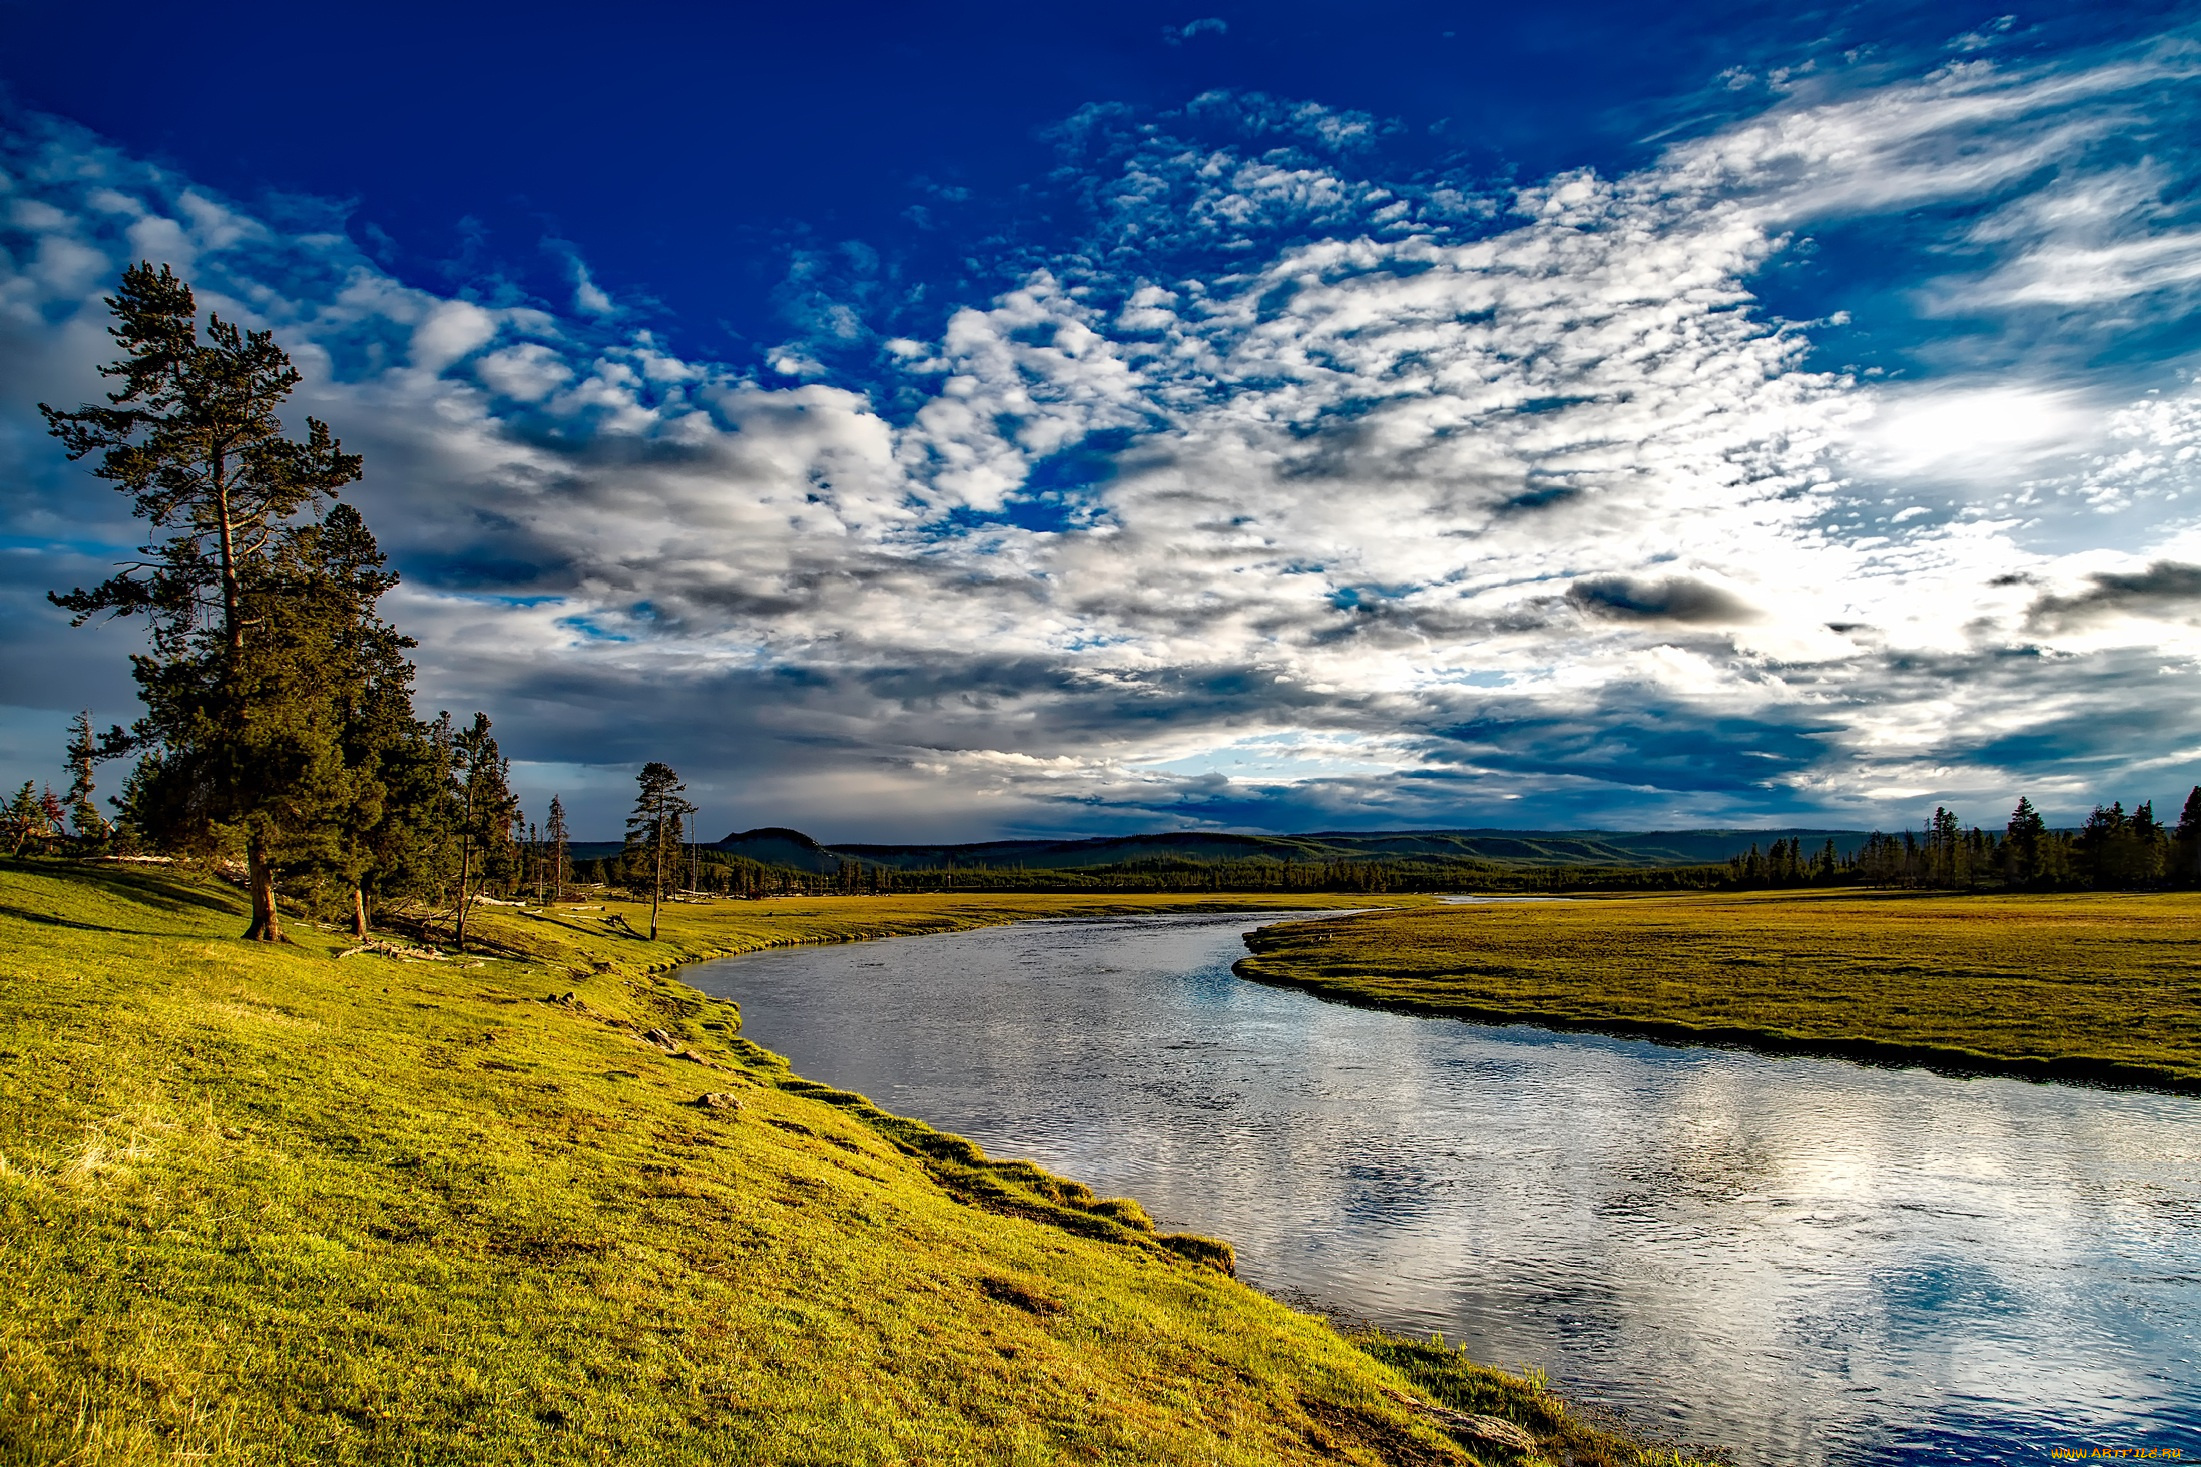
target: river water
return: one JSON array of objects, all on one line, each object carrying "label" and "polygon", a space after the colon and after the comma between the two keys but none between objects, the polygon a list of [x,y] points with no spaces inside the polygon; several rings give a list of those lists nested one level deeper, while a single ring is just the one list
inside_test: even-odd
[{"label": "river water", "polygon": [[1230,1239],[1248,1283],[1459,1344],[1489,1364],[1541,1367],[1560,1387],[1674,1438],[1726,1445],[1741,1464],[2047,1462],[2054,1447],[2172,1448],[2201,1459],[2201,1100],[1682,1047],[1365,1011],[1233,978],[1243,932],[1287,914],[1029,923],[959,934],[775,951],[690,967],[687,981],[742,1004],[746,1036],[791,1058],[799,1072],[1144,1204],[1161,1225]]}]

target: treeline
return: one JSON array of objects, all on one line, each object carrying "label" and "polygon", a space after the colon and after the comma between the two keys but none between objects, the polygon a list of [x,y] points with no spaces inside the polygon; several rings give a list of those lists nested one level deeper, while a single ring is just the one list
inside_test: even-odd
[{"label": "treeline", "polygon": [[[1656,889],[1706,884],[1693,868],[1559,868],[1552,870],[1507,867],[1469,860],[1376,858],[1355,861],[1295,862],[1263,858],[1217,861],[1165,856],[1076,869],[973,865],[906,868],[844,858],[824,873],[764,863],[704,847],[692,847],[682,854],[682,888],[693,895],[738,898],[952,892],[1112,891],[1143,894],[1247,892],[1370,894],[1456,891],[1462,889],[1553,890],[1550,878],[1563,874],[1570,883],[1603,878],[1611,886]],[[630,849],[615,855],[573,862],[576,882],[647,893],[650,862]],[[1716,876],[1724,868],[1704,868]]]},{"label": "treeline", "polygon": [[[2201,886],[2201,786],[2195,787],[2175,827],[2159,824],[2148,801],[2127,814],[2121,802],[2097,808],[2078,830],[2051,830],[2028,799],[2022,799],[2001,832],[1965,826],[1951,810],[1939,806],[1919,830],[1871,834],[1847,854],[1830,838],[1808,849],[1800,837],[1779,839],[1718,863],[1677,866],[1511,866],[1466,858],[1388,857],[1308,863],[1265,857],[1209,861],[1186,857],[1154,857],[1078,869],[969,865],[904,869],[844,858],[826,873],[766,864],[697,844],[682,851],[680,885],[699,896],[747,897],[956,891],[977,892],[1112,891],[1131,893],[1264,892],[1363,894],[1475,891],[1514,894],[1857,887],[1975,890],[2135,889]],[[649,860],[632,848],[618,855],[573,864],[577,881],[647,892]]]},{"label": "treeline", "polygon": [[2156,818],[2151,801],[2142,801],[2128,814],[2121,801],[2096,806],[2077,830],[2051,830],[2028,799],[2022,799],[2000,832],[1965,826],[1954,812],[1939,807],[1920,831],[1891,836],[1875,833],[1857,855],[1859,879],[1873,885],[1946,889],[1997,888],[2019,890],[2190,888],[2201,885],[2201,785],[2190,791],[2175,825],[2166,826]]}]

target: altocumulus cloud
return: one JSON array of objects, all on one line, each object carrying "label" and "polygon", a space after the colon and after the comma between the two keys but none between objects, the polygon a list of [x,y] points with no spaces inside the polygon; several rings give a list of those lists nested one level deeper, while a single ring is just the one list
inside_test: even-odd
[{"label": "altocumulus cloud", "polygon": [[[2176,38],[2047,67],[1967,56],[1926,71],[1785,81],[1761,107],[1619,179],[1578,172],[1498,190],[1426,174],[1385,177],[1382,120],[1269,96],[1209,94],[1167,115],[1092,107],[1063,123],[1058,191],[1078,234],[1026,247],[999,290],[924,319],[847,297],[812,260],[789,297],[802,332],[753,367],[687,359],[628,323],[573,254],[570,303],[438,294],[394,279],[354,245],[337,210],[294,200],[244,207],[52,119],[17,118],[6,145],[0,287],[7,499],[6,692],[24,773],[69,708],[127,717],[116,635],[74,644],[36,593],[98,574],[135,539],[117,498],[56,458],[27,407],[96,393],[106,290],[129,259],[171,261],[219,311],[275,330],[309,374],[301,402],[369,455],[361,501],[408,577],[390,609],[420,640],[427,702],[496,715],[536,802],[556,788],[604,829],[634,762],[664,756],[694,774],[716,820],[799,822],[842,837],[1154,826],[1908,819],[1924,799],[2073,801],[2125,779],[2161,796],[2190,775],[2200,395],[2171,347],[2098,368],[2118,320],[2186,321],[2201,287],[2201,249],[2175,201],[2190,196],[2193,47]],[[1900,381],[1839,367],[1840,298],[1808,323],[1771,317],[1753,286],[1831,225],[1907,232],[1922,327]]]}]

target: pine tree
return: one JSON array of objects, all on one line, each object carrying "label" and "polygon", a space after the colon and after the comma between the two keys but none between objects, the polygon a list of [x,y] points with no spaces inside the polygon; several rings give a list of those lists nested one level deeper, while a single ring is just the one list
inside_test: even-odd
[{"label": "pine tree", "polygon": [[[96,804],[95,769],[101,756],[99,743],[92,730],[90,714],[88,710],[78,713],[72,725],[66,760],[72,781],[64,798],[73,831],[79,841],[92,848],[102,844],[111,836],[111,825],[100,813]],[[118,728],[113,735],[118,741],[124,737]]]},{"label": "pine tree", "polygon": [[0,815],[0,831],[4,831],[13,855],[20,857],[35,846],[42,845],[52,829],[35,781],[25,781]]},{"label": "pine tree", "polygon": [[2048,830],[2044,819],[2026,797],[2021,797],[2006,826],[2004,841],[2007,881],[2014,885],[2032,885],[2041,874],[2042,844]]},{"label": "pine tree", "polygon": [[2175,881],[2190,883],[2201,877],[2201,784],[2192,788],[2181,811],[2177,824],[2172,833],[2173,877]]},{"label": "pine tree", "polygon": [[1947,887],[1969,884],[1960,819],[1954,811],[1938,805],[1929,823],[1926,842],[1926,884]]},{"label": "pine tree", "polygon": [[299,810],[280,855],[292,869],[320,874],[347,892],[355,936],[364,939],[368,927],[367,892],[431,891],[447,866],[436,850],[441,801],[428,729],[415,716],[412,699],[413,667],[405,655],[415,644],[379,616],[378,600],[399,582],[356,509],[339,503],[321,521],[286,527],[275,565],[284,577],[285,617],[272,634],[286,665],[311,671],[297,680],[293,697],[326,707],[332,751],[343,772],[328,782],[328,800],[316,810]]},{"label": "pine tree", "polygon": [[2165,835],[2162,827],[2155,819],[2151,801],[2142,801],[2133,811],[2127,829],[2127,840],[2120,864],[2119,879],[2125,884],[2149,885],[2159,880],[2163,872]]},{"label": "pine tree", "polygon": [[453,942],[459,952],[465,952],[467,919],[482,886],[509,873],[511,861],[511,823],[516,803],[510,793],[508,762],[501,756],[487,716],[477,711],[472,726],[455,734],[451,740],[453,799],[457,821],[455,835],[459,853],[458,882]]},{"label": "pine tree", "polygon": [[447,713],[428,723],[393,719],[395,736],[385,741],[366,738],[369,728],[352,727],[361,744],[379,745],[371,771],[382,795],[378,818],[353,834],[358,847],[350,856],[358,875],[354,889],[354,928],[369,910],[397,900],[437,900],[452,892],[459,864],[458,829],[461,818],[453,762],[454,733]]},{"label": "pine tree", "polygon": [[549,871],[553,902],[562,902],[568,875],[568,861],[569,843],[567,826],[561,800],[554,795],[549,807],[544,832],[548,847]]},{"label": "pine tree", "polygon": [[627,822],[629,847],[646,860],[652,892],[649,938],[654,941],[659,935],[659,911],[663,894],[668,852],[677,851],[681,821],[698,809],[684,797],[685,786],[671,766],[655,761],[646,764],[637,777],[639,789],[637,801]]},{"label": "pine tree", "polygon": [[2130,822],[2119,800],[2107,808],[2097,805],[2082,825],[2078,839],[2079,852],[2091,884],[2099,888],[2118,884],[2122,853],[2119,848],[2130,840]]},{"label": "pine tree", "polygon": [[147,711],[130,738],[155,763],[131,776],[141,811],[178,824],[152,833],[198,841],[240,839],[246,851],[253,916],[248,938],[280,942],[271,854],[300,809],[326,798],[328,733],[309,708],[288,702],[297,672],[272,655],[288,610],[273,562],[286,546],[285,523],[361,476],[361,459],[343,453],[323,422],[310,418],[304,443],[285,437],[276,412],[301,377],[268,332],[247,332],[211,316],[202,341],[193,292],[165,266],[128,269],[110,307],[119,323],[109,329],[124,355],[99,370],[120,383],[107,402],[66,413],[40,403],[49,428],[73,461],[100,453],[96,474],[132,498],[133,512],[166,534],[141,548],[145,559],[92,588],[50,597],[80,624],[95,615],[145,615],[151,625],[151,655],[132,659]]}]

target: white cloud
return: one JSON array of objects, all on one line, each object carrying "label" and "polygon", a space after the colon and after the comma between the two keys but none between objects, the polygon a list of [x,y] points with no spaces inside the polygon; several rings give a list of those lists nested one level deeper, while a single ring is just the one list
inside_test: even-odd
[{"label": "white cloud", "polygon": [[2018,384],[1982,384],[1955,382],[1916,390],[1878,392],[1877,413],[1855,435],[1856,448],[1872,470],[1890,477],[1934,476],[2005,487],[2034,473],[2042,462],[2083,452],[2099,441],[2103,414],[2079,392]]},{"label": "white cloud", "polygon": [[483,356],[474,366],[475,373],[491,390],[521,402],[537,403],[573,379],[574,371],[556,351],[540,342],[526,342]]},{"label": "white cloud", "polygon": [[453,300],[438,303],[412,331],[411,363],[422,372],[436,374],[490,342],[497,333],[496,318],[488,311],[469,302]]}]

